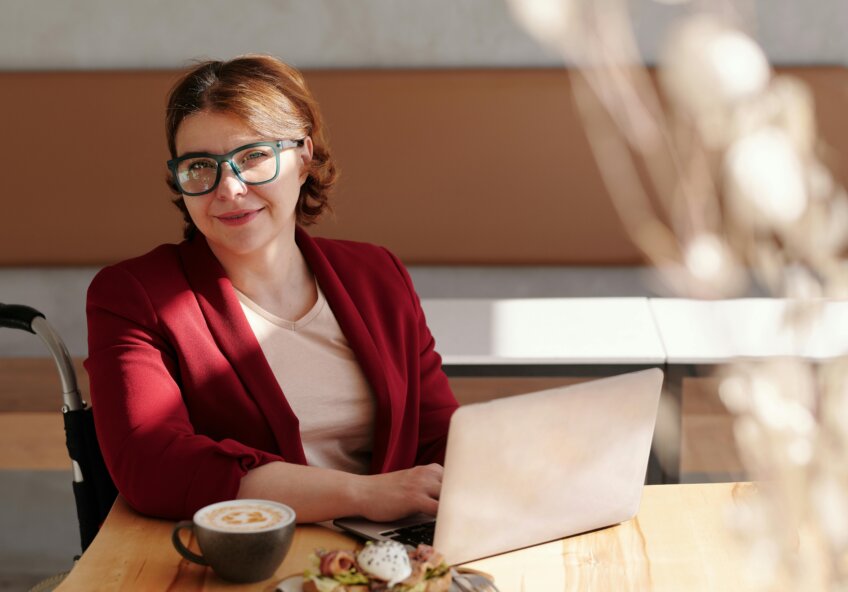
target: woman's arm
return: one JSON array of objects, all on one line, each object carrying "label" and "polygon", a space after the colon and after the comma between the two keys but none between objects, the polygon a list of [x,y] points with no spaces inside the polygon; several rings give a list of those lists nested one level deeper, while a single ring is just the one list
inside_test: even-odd
[{"label": "woman's arm", "polygon": [[89,356],[85,364],[90,380],[91,397],[98,439],[106,464],[118,490],[137,511],[153,516],[175,519],[190,517],[197,509],[207,504],[235,497],[242,477],[250,470],[270,462],[284,460],[281,456],[247,446],[233,439],[214,440],[196,432],[183,399],[177,355],[159,322],[157,307],[151,301],[143,284],[131,273],[120,267],[107,267],[98,274],[89,288],[87,305],[89,344]]},{"label": "woman's arm", "polygon": [[435,341],[427,325],[424,313],[408,272],[398,258],[391,251],[385,250],[404,280],[412,302],[415,317],[413,321],[417,326],[416,334],[419,342],[414,343],[416,359],[410,362],[410,367],[417,370],[417,376],[410,376],[409,380],[417,380],[419,396],[419,437],[417,447],[416,464],[443,463],[446,447],[448,430],[451,417],[458,405],[442,367],[442,359],[435,349]]},{"label": "woman's arm", "polygon": [[238,498],[267,499],[285,503],[295,510],[298,522],[317,522],[347,516],[361,516],[376,521],[389,521],[420,512],[436,515],[443,468],[437,463],[394,472],[375,475],[358,475],[335,470],[280,462],[273,462],[251,470],[242,478]]}]

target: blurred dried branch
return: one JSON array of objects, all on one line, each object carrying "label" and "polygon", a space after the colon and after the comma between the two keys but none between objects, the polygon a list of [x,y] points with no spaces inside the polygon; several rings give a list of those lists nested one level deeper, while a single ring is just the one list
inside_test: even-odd
[{"label": "blurred dried branch", "polygon": [[799,337],[798,356],[736,365],[723,371],[721,398],[736,416],[735,435],[749,473],[762,484],[757,502],[737,510],[732,522],[751,543],[751,583],[772,590],[848,590],[848,367],[844,356],[812,363],[800,354],[803,337],[822,309],[823,299],[848,299],[848,272],[844,258],[848,241],[848,194],[827,167],[828,151],[818,137],[813,96],[801,79],[775,74],[760,46],[744,30],[744,16],[754,15],[751,3],[712,2],[707,12],[699,4],[677,23],[666,39],[656,78],[640,59],[627,0],[509,0],[515,18],[541,42],[557,50],[573,67],[575,100],[583,116],[594,154],[611,196],[634,242],[644,251],[673,295],[695,298],[730,298],[744,295],[752,277],[789,303],[784,323]]}]

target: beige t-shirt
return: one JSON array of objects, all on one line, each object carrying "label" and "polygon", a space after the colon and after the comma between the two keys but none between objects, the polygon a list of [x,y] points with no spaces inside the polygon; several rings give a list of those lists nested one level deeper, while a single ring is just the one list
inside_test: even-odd
[{"label": "beige t-shirt", "polygon": [[337,469],[360,474],[368,473],[373,447],[373,429],[375,418],[375,400],[371,389],[322,292],[318,287],[318,299],[313,308],[297,321],[286,320],[269,313],[236,289],[244,313],[287,400],[299,421],[301,437],[307,461],[310,465]]}]

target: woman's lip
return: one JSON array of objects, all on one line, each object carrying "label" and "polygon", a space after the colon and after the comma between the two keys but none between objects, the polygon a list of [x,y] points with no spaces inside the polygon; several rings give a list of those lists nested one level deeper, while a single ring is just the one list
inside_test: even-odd
[{"label": "woman's lip", "polygon": [[262,208],[255,210],[238,210],[215,216],[216,219],[229,226],[236,226],[248,223],[250,221],[256,217],[264,208]]}]

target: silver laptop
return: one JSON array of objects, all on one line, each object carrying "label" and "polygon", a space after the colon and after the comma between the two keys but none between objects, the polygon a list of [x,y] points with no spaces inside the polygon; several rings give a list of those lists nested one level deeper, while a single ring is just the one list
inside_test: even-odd
[{"label": "silver laptop", "polygon": [[[395,523],[376,523],[354,517],[333,521],[338,526],[370,540],[393,539],[412,544],[429,529],[433,529],[432,545],[444,555],[448,564],[457,564],[616,524],[634,517],[639,508],[657,412],[663,375],[659,369],[651,369],[574,385],[462,406],[454,413],[450,425],[438,513],[436,518],[420,516]],[[411,531],[413,536],[404,540],[403,533]]]}]

